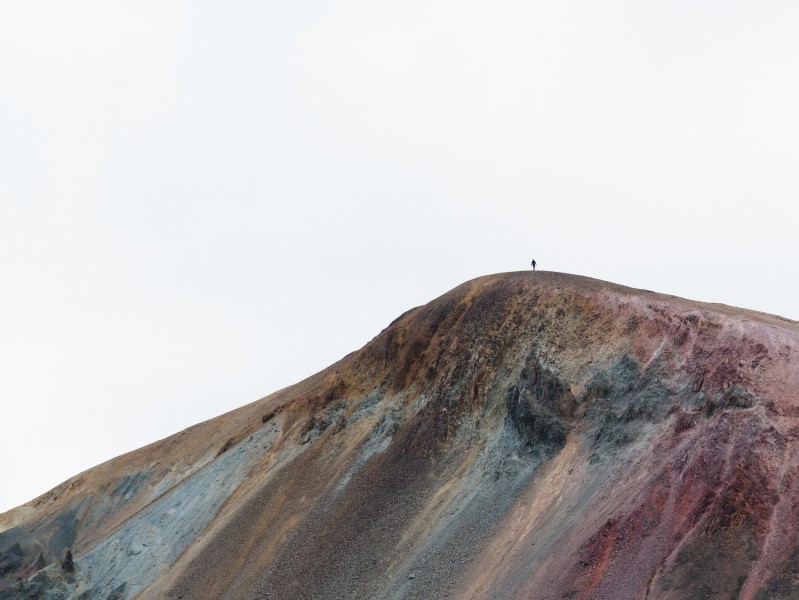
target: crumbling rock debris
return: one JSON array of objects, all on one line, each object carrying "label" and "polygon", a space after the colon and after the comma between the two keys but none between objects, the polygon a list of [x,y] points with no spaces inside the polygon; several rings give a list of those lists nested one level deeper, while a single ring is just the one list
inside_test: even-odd
[{"label": "crumbling rock debris", "polygon": [[521,374],[520,381],[508,390],[506,396],[508,416],[526,445],[531,448],[548,446],[553,447],[561,447],[566,441],[566,426],[556,415],[555,410],[561,414],[572,414],[574,400],[558,379],[550,374],[534,370],[532,375],[526,367]]}]

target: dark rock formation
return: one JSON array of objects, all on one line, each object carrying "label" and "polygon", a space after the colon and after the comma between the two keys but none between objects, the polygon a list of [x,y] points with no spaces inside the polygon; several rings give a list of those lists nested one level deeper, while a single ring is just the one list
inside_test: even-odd
[{"label": "dark rock formation", "polygon": [[75,572],[75,566],[71,549],[66,549],[63,557],[61,561],[61,568],[63,572],[70,574]]}]

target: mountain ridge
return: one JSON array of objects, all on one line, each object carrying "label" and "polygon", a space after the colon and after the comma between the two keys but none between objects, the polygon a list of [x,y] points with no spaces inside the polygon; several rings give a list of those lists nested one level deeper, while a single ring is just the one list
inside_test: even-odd
[{"label": "mountain ridge", "polygon": [[[775,525],[790,516],[795,438],[799,437],[796,358],[799,324],[775,315],[679,298],[572,275],[540,271],[489,275],[466,282],[425,305],[407,311],[363,347],[306,380],[81,473],[2,518],[14,525],[0,532],[0,566],[17,543],[25,560],[0,576],[7,593],[50,593],[52,598],[147,598],[376,597],[565,598],[685,597],[686,593],[718,597],[788,597],[795,589],[790,552],[777,551]],[[75,553],[76,574],[64,574],[55,560],[68,547]],[[49,565],[33,573],[29,566],[40,551]],[[690,488],[690,473],[703,483]]]}]

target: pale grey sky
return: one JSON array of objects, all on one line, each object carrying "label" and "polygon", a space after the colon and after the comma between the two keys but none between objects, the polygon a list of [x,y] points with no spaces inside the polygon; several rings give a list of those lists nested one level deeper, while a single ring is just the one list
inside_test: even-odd
[{"label": "pale grey sky", "polygon": [[768,1],[462,1],[293,0],[282,2],[55,1],[7,0],[0,4],[0,393],[5,477],[0,493],[0,511],[25,502],[79,471],[298,381],[363,345],[400,313],[482,273],[526,269],[534,256],[542,269],[571,272],[701,300],[722,302],[799,318],[799,238],[799,3]]}]

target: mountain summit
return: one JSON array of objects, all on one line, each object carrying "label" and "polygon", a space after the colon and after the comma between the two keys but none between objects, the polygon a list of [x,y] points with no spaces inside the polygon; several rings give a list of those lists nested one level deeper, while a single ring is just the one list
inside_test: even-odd
[{"label": "mountain summit", "polygon": [[0,599],[407,599],[632,599],[739,598],[747,600],[799,597],[799,324],[783,318],[720,305],[700,303],[571,275],[539,271],[499,274],[475,279],[399,317],[364,347],[312,377],[258,401],[81,473],[44,495],[0,517]]}]

